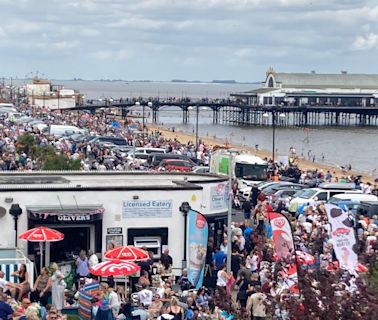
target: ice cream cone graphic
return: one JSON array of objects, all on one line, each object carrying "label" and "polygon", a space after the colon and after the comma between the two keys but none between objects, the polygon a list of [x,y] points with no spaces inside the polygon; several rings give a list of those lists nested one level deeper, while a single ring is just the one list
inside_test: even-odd
[{"label": "ice cream cone graphic", "polygon": [[342,261],[344,266],[347,266],[348,264],[350,252],[349,251],[346,247],[343,247],[342,250],[342,256],[341,254]]}]

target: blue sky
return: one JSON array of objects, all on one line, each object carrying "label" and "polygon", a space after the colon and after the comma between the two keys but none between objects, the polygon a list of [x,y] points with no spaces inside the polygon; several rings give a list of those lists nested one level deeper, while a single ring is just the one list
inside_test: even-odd
[{"label": "blue sky", "polygon": [[318,72],[337,73],[344,69],[354,73],[378,73],[376,59],[378,55],[378,0],[372,0],[64,0],[0,0],[0,77],[22,77],[38,70],[49,78],[66,79],[77,77],[88,79],[148,79],[155,80],[188,79],[196,80],[233,79],[240,81],[260,81],[264,79],[266,70],[271,66],[277,71],[288,72],[309,72],[314,69]]}]

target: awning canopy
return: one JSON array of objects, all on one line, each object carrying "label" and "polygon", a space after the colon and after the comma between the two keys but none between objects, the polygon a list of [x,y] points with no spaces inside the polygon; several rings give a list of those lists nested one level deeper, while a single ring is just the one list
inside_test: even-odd
[{"label": "awning canopy", "polygon": [[97,220],[102,219],[102,215],[105,210],[102,205],[80,205],[76,206],[27,206],[26,209],[28,213],[28,218],[32,220],[50,222],[84,222],[93,221]]}]

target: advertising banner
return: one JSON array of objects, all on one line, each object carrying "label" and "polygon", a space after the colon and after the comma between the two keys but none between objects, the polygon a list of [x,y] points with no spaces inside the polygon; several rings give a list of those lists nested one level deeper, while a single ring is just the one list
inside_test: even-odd
[{"label": "advertising banner", "polygon": [[228,183],[220,183],[215,186],[210,187],[210,198],[211,196],[210,205],[210,210],[213,211],[218,211],[227,210],[228,208],[228,204],[229,190]]},{"label": "advertising banner", "polygon": [[[284,259],[289,259],[293,258],[295,254],[294,249],[294,243],[290,223],[286,217],[280,213],[273,212],[269,212],[268,217],[272,227],[272,232],[274,244],[275,253],[277,260]],[[298,294],[298,280],[297,267],[295,262],[287,266],[284,276],[285,280],[285,286],[293,292]]]},{"label": "advertising banner", "polygon": [[208,238],[208,224],[205,217],[200,213],[196,211],[189,210],[187,218],[187,229],[188,239],[187,237],[188,245],[187,243],[188,251],[188,279],[197,290],[202,286],[207,248]]},{"label": "advertising banner", "polygon": [[347,270],[351,273],[355,274],[358,263],[358,258],[356,252],[354,251],[356,240],[354,231],[353,227],[353,221],[349,220],[348,217],[347,212],[338,207],[334,205],[329,204],[325,204],[325,208],[328,216],[328,220],[331,226],[331,238],[333,241],[333,248],[335,252],[336,258],[338,259],[340,267]]}]

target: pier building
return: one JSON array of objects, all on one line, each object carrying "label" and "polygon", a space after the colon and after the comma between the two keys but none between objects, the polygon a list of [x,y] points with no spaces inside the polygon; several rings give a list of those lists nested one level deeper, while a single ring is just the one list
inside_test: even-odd
[{"label": "pier building", "polygon": [[232,94],[232,96],[244,102],[248,105],[271,106],[281,105],[282,106],[323,106],[346,107],[378,107],[378,75],[374,74],[350,74],[343,70],[340,74],[319,74],[314,71],[307,73],[278,73],[271,68],[267,71],[265,80],[260,88],[246,92]]}]

